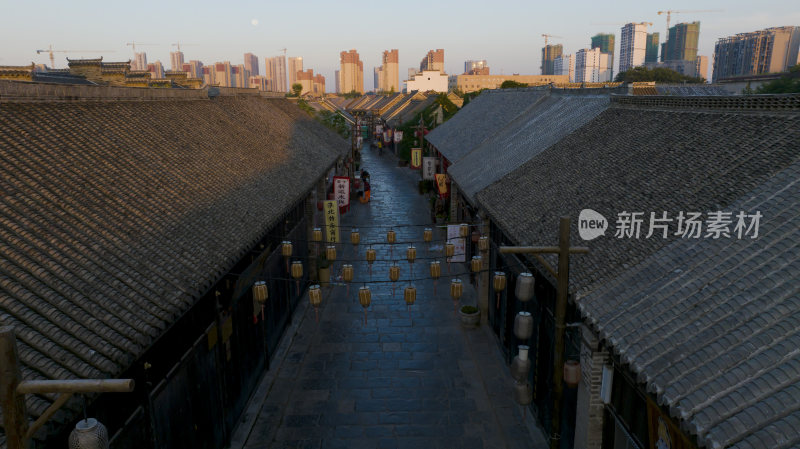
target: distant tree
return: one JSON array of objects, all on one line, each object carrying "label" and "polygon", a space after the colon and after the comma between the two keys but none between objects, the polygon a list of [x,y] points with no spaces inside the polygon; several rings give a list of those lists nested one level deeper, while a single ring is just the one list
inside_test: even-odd
[{"label": "distant tree", "polygon": [[291,87],[292,88],[292,92],[295,97],[299,97],[303,89],[302,84],[298,83],[294,83]]},{"label": "distant tree", "polygon": [[705,79],[701,77],[689,77],[681,74],[673,70],[665,68],[660,68],[648,69],[647,67],[639,66],[617,74],[614,81],[621,82],[652,82],[652,81],[664,83],[704,83]]},{"label": "distant tree", "polygon": [[800,93],[800,63],[790,68],[788,73],[783,76],[779,79],[768,82],[761,85],[755,91],[756,94],[766,94],[789,93]]},{"label": "distant tree", "polygon": [[340,94],[341,97],[346,98],[356,98],[361,96],[362,94],[354,90],[353,90],[348,93],[346,93]]},{"label": "distant tree", "polygon": [[514,88],[527,87],[528,85],[524,83],[520,83],[513,80],[506,80],[501,84],[500,89]]}]

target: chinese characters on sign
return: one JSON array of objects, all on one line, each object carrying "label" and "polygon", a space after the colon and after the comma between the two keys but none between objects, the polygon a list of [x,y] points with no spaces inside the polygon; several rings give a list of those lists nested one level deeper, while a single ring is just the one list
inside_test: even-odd
[{"label": "chinese characters on sign", "polygon": [[403,131],[397,130],[399,131],[395,131],[394,136],[394,141],[395,143],[399,143],[402,141],[403,135]]},{"label": "chinese characters on sign", "polygon": [[435,174],[435,178],[437,186],[438,191],[441,196],[443,196],[447,195],[448,191],[447,186],[446,174]]},{"label": "chinese characters on sign", "polygon": [[349,206],[350,202],[350,187],[349,189],[350,179],[347,177],[336,176],[333,178],[334,188],[334,197],[337,202],[339,207],[345,207]]},{"label": "chinese characters on sign", "polygon": [[436,162],[437,162],[435,157],[423,157],[423,171],[422,176],[423,180],[434,180],[436,172]]},{"label": "chinese characters on sign", "polygon": [[325,224],[326,242],[331,243],[339,243],[339,231],[338,227],[339,223],[339,214],[336,200],[326,200],[323,207]]},{"label": "chinese characters on sign", "polygon": [[[747,238],[754,239],[758,237],[760,221],[762,215],[760,211],[751,214],[744,211],[735,212],[712,211],[705,213],[680,211],[672,217],[667,211],[651,212],[647,215],[643,212],[634,212],[622,211],[617,216],[614,237],[618,238],[641,239],[677,237],[687,239],[709,238],[713,239],[726,238],[742,239]],[[579,215],[578,230],[582,239],[589,240],[604,235],[609,223],[602,214],[590,209],[583,209]]]},{"label": "chinese characters on sign", "polygon": [[420,169],[422,162],[422,148],[411,148],[411,169]]}]

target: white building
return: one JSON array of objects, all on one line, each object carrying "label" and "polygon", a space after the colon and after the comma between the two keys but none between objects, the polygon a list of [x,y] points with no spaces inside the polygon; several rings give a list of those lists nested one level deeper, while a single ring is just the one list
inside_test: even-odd
[{"label": "white building", "polygon": [[134,53],[134,59],[130,70],[146,71],[148,67],[147,58],[145,52]]},{"label": "white building", "polygon": [[569,82],[575,82],[575,57],[571,54],[563,55],[559,57],[554,60],[554,75],[568,75],[569,79]]},{"label": "white building", "polygon": [[171,68],[172,71],[181,71],[184,63],[184,54],[180,50],[175,52],[170,52],[170,56]]},{"label": "white building", "polygon": [[410,93],[414,91],[425,92],[430,91],[441,92],[445,93],[448,92],[448,76],[438,70],[429,71],[427,70],[413,76],[412,78],[406,81],[406,92]]},{"label": "white building", "polygon": [[640,23],[629,23],[621,28],[619,74],[632,68],[644,65],[646,53],[647,31],[647,22]]},{"label": "white building", "polygon": [[612,55],[607,53],[602,53],[598,47],[591,49],[583,49],[578,51],[575,56],[574,82],[607,82],[611,81],[612,63]]}]

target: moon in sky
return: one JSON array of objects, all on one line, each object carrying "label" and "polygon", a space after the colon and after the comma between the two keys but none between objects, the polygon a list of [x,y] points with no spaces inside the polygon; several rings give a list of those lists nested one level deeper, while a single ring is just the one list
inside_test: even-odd
[{"label": "moon in sky", "polygon": [[251,20],[251,24],[254,26],[258,26],[259,22],[257,18],[256,20],[255,18]]}]

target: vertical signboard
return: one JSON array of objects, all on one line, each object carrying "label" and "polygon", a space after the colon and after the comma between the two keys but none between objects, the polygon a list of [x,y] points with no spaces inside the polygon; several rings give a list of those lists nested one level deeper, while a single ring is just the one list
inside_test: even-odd
[{"label": "vertical signboard", "polygon": [[466,246],[465,238],[460,236],[460,224],[447,225],[447,241],[455,245],[454,257],[450,258],[450,262],[466,262],[465,250]]},{"label": "vertical signboard", "polygon": [[447,174],[435,174],[435,179],[437,187],[439,194],[443,197],[448,194],[447,181]]},{"label": "vertical signboard", "polygon": [[422,164],[422,148],[411,148],[411,162],[410,167],[413,169],[419,169]]},{"label": "vertical signboard", "polygon": [[334,196],[340,208],[344,208],[350,205],[350,180],[348,177],[338,176],[333,177],[334,189]]},{"label": "vertical signboard", "polygon": [[399,143],[402,141],[403,137],[403,131],[397,130],[394,134],[394,141],[395,143]]},{"label": "vertical signboard", "polygon": [[436,168],[436,161],[437,163],[436,157],[423,157],[422,171],[423,169],[422,178],[424,180],[435,180]]},{"label": "vertical signboard", "polygon": [[331,243],[339,243],[339,215],[337,201],[335,200],[325,200],[323,209],[325,218],[326,231],[326,242]]}]

